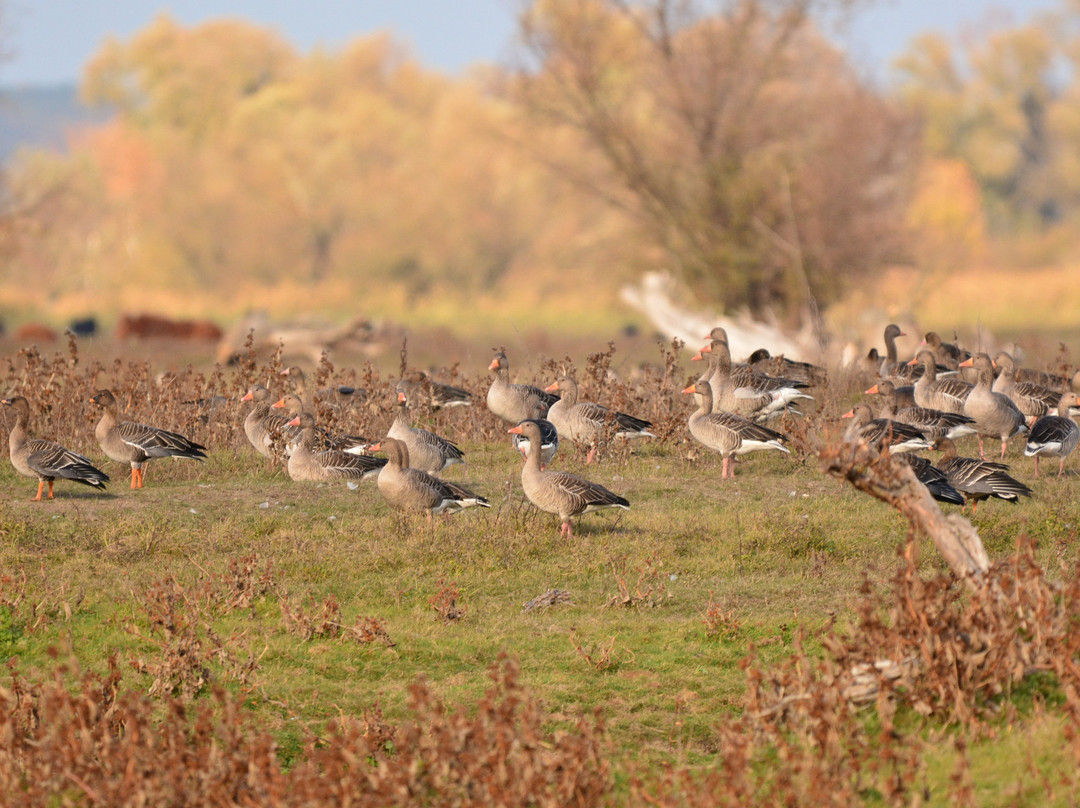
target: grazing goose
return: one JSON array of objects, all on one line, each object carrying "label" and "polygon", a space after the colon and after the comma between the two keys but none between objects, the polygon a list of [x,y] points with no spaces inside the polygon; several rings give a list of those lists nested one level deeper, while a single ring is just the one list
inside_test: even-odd
[{"label": "grazing goose", "polygon": [[959,363],[971,357],[970,352],[960,349],[956,344],[944,342],[939,334],[933,330],[926,333],[922,344],[929,347],[933,351],[938,365],[946,367],[952,370],[957,370]]},{"label": "grazing goose", "polygon": [[515,424],[524,420],[540,418],[546,415],[549,407],[559,398],[533,385],[511,384],[509,380],[509,365],[505,352],[498,351],[488,368],[495,373],[495,378],[488,390],[486,401],[489,410],[504,421]]},{"label": "grazing goose", "polygon": [[965,435],[975,434],[974,420],[960,413],[951,413],[912,405],[900,406],[897,390],[891,381],[884,380],[867,390],[866,394],[881,394],[883,401],[883,407],[880,413],[880,418],[893,419],[915,427],[921,431],[928,440],[935,442],[945,437],[956,439]]},{"label": "grazing goose", "polygon": [[[362,436],[332,433],[321,427],[315,426],[315,442],[311,449],[315,451],[336,450],[357,455],[368,455],[370,441]],[[301,398],[294,394],[287,394],[270,406],[271,408],[282,410],[286,413],[285,422],[280,427],[286,443],[285,450],[286,457],[290,454],[300,434],[300,429],[289,425],[289,421],[304,412],[312,412],[305,409]]]},{"label": "grazing goose", "polygon": [[555,426],[559,436],[576,444],[589,445],[589,450],[586,462],[591,463],[594,459],[598,442],[603,436],[610,418],[614,423],[614,437],[628,439],[656,436],[647,430],[651,422],[622,413],[612,411],[606,406],[591,402],[578,400],[579,390],[576,380],[566,375],[547,387],[545,391],[551,393],[558,392],[561,398],[549,407],[547,419]]},{"label": "grazing goose", "polygon": [[573,474],[560,471],[544,471],[541,467],[539,446],[541,442],[539,427],[532,421],[524,421],[508,431],[513,434],[521,434],[530,441],[521,477],[524,493],[531,503],[542,511],[557,514],[561,521],[560,534],[568,538],[573,537],[571,519],[576,516],[611,507],[630,509],[629,501],[600,485]]},{"label": "grazing goose", "polygon": [[1002,351],[995,356],[993,364],[1000,368],[1000,372],[992,385],[992,391],[1007,395],[1028,419],[1033,420],[1046,414],[1056,406],[1061,394],[1041,385],[1017,380],[1017,369],[1014,359],[1009,353]]},{"label": "grazing goose", "polygon": [[48,483],[48,499],[53,499],[53,485],[56,478],[75,481],[102,490],[110,479],[108,475],[96,468],[88,458],[49,440],[28,437],[29,407],[28,400],[21,396],[0,399],[3,405],[12,407],[16,414],[16,422],[9,435],[9,449],[11,462],[16,471],[25,476],[37,477],[39,485],[35,501],[41,501],[44,485]]},{"label": "grazing goose", "polygon": [[908,453],[902,453],[891,457],[896,461],[902,462],[911,467],[916,477],[928,490],[933,498],[938,501],[964,506],[966,501],[963,494],[956,489],[949,481],[948,476],[941,470],[935,466],[926,458]]},{"label": "grazing goose", "polygon": [[268,458],[273,458],[272,448],[273,434],[279,432],[287,423],[290,417],[272,412],[270,401],[270,393],[264,385],[258,383],[251,386],[241,401],[254,401],[254,406],[244,419],[244,431],[249,442],[259,453]]},{"label": "grazing goose", "polygon": [[822,367],[805,362],[787,359],[783,355],[772,357],[766,348],[759,348],[748,357],[747,364],[755,371],[769,376],[786,378],[807,383],[811,385],[823,384],[827,378],[827,371]]},{"label": "grazing goose", "polygon": [[89,402],[103,408],[104,412],[95,429],[95,436],[105,454],[115,461],[129,463],[131,468],[131,488],[142,488],[144,480],[145,465],[157,458],[176,457],[205,460],[205,447],[179,434],[145,424],[127,421],[119,421],[119,410],[115,397],[109,389],[95,391]]},{"label": "grazing goose", "polygon": [[[539,430],[541,444],[541,470],[545,470],[546,466],[550,463],[557,451],[559,443],[559,436],[555,425],[545,419],[528,419],[528,422],[536,424]],[[522,453],[523,458],[527,458],[532,441],[523,433],[515,433],[512,440],[514,448]]]},{"label": "grazing goose", "polygon": [[386,501],[395,508],[414,511],[426,511],[430,522],[432,514],[457,512],[473,506],[490,507],[488,500],[457,484],[443,480],[419,469],[411,468],[408,447],[402,442],[388,436],[370,448],[374,451],[385,451],[389,459],[378,475],[378,489]]},{"label": "grazing goose", "polygon": [[376,475],[386,463],[385,459],[349,453],[334,449],[318,450],[320,438],[313,414],[304,411],[287,422],[288,426],[300,431],[288,459],[287,468],[290,478],[296,481],[327,481],[343,479],[362,479]]},{"label": "grazing goose", "polygon": [[1003,499],[1015,503],[1022,496],[1031,496],[1031,489],[1008,474],[1009,465],[973,458],[957,457],[955,444],[950,439],[944,439],[938,445],[944,452],[937,465],[946,475],[953,487],[962,492],[968,500],[973,503],[973,515],[979,501],[992,497]]},{"label": "grazing goose", "polygon": [[425,372],[418,370],[409,370],[397,384],[397,389],[405,393],[410,405],[425,401],[434,409],[448,409],[458,407],[471,406],[472,394],[464,389],[431,380]]},{"label": "grazing goose", "polygon": [[730,412],[713,410],[713,394],[708,382],[699,380],[696,384],[683,389],[683,394],[694,394],[699,408],[691,415],[688,423],[691,435],[703,445],[720,453],[723,459],[722,470],[722,479],[735,476],[733,457],[755,451],[772,449],[790,453],[783,443],[789,439],[782,434]]},{"label": "grazing goose", "polygon": [[701,361],[708,353],[708,369],[699,380],[708,383],[712,392],[714,409],[744,414],[756,420],[765,419],[781,414],[792,401],[814,399],[801,391],[807,387],[805,383],[792,380],[769,377],[751,370],[747,365],[732,365],[728,343],[720,340],[712,340],[691,361]]},{"label": "grazing goose", "polygon": [[873,418],[870,408],[866,403],[860,403],[844,414],[842,418],[853,418],[853,424],[862,438],[872,445],[888,443],[890,454],[915,451],[932,448],[932,442],[926,438],[922,431],[915,427],[897,420],[892,420],[885,418]]},{"label": "grazing goose", "polygon": [[1030,430],[1024,456],[1035,457],[1035,478],[1039,478],[1039,457],[1044,456],[1060,458],[1058,478],[1062,476],[1066,458],[1075,450],[1080,440],[1080,430],[1070,416],[1080,414],[1080,397],[1070,391],[1062,394],[1057,405],[1057,415],[1045,415],[1036,420]]},{"label": "grazing goose", "polygon": [[1006,395],[992,391],[991,387],[993,380],[993,362],[987,354],[979,353],[962,363],[960,367],[974,367],[978,374],[978,382],[965,400],[963,410],[964,414],[974,419],[979,441],[980,457],[985,459],[983,440],[984,436],[1000,437],[1001,443],[1001,458],[1005,457],[1008,438],[1018,433],[1028,431],[1025,417],[1015,403]]},{"label": "grazing goose", "polygon": [[465,462],[462,450],[450,441],[428,430],[412,427],[405,392],[399,391],[397,395],[396,416],[388,431],[388,436],[404,443],[408,451],[410,467],[433,474],[440,472],[454,464]]},{"label": "grazing goose", "polygon": [[921,364],[924,372],[914,385],[914,398],[917,406],[952,413],[964,413],[964,403],[974,386],[958,377],[951,377],[938,378],[935,356],[929,349],[923,349],[911,360],[910,365]]}]

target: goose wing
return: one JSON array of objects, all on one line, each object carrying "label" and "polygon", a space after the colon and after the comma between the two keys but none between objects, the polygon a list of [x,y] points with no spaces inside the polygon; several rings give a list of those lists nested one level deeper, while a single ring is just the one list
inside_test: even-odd
[{"label": "goose wing", "polygon": [[175,456],[201,459],[205,458],[205,447],[179,434],[148,425],[132,422],[122,422],[116,426],[117,433],[124,442],[138,449],[148,456],[157,458]]},{"label": "goose wing", "polygon": [[85,483],[97,487],[104,487],[104,483],[109,481],[109,476],[95,467],[89,459],[54,442],[43,439],[31,439],[27,444],[26,449],[28,453],[26,460],[27,466],[39,475],[46,477],[58,477]]}]

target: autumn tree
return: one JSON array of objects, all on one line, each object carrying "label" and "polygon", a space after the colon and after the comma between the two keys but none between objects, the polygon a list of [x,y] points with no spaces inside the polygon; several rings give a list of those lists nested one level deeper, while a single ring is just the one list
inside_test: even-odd
[{"label": "autumn tree", "polygon": [[634,216],[677,273],[696,291],[729,307],[783,308],[798,319],[816,298],[833,299],[847,281],[875,267],[898,249],[912,159],[913,130],[904,115],[862,83],[842,55],[819,35],[811,19],[811,0],[768,3],[763,0],[709,3],[692,0],[538,0],[522,16],[521,35],[528,52],[514,91],[532,119],[573,129],[587,149],[601,158],[600,171],[584,167],[576,154],[542,155],[556,169]]}]

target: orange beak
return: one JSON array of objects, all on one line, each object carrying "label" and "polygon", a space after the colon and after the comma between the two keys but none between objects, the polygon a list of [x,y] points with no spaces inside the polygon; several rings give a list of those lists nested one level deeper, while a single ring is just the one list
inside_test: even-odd
[{"label": "orange beak", "polygon": [[300,426],[300,417],[296,416],[286,424],[289,426]]},{"label": "orange beak", "polygon": [[283,398],[272,404],[272,408],[284,408],[285,406],[284,398]]},{"label": "orange beak", "polygon": [[696,392],[695,385],[691,385],[681,391],[684,394],[691,394]]},{"label": "orange beak", "polygon": [[518,425],[508,430],[508,433],[513,434],[523,434],[523,431],[520,425]]},{"label": "orange beak", "polygon": [[863,393],[869,395],[879,394],[879,388],[877,384],[867,390]]},{"label": "orange beak", "polygon": [[367,451],[377,452],[382,450],[382,441],[376,443],[369,446]]},{"label": "orange beak", "polygon": [[854,414],[853,409],[847,412],[840,417],[845,418],[850,418],[854,416]]},{"label": "orange beak", "polygon": [[490,364],[488,370],[496,370],[499,366],[499,362],[498,358],[494,358]]},{"label": "orange beak", "polygon": [[557,381],[545,387],[545,392],[557,392],[559,389],[559,385]]},{"label": "orange beak", "polygon": [[958,367],[973,367],[973,357],[969,357],[969,358],[960,363]]},{"label": "orange beak", "polygon": [[713,352],[711,341],[700,349],[700,353],[709,353]]},{"label": "orange beak", "polygon": [[701,351],[698,352],[698,353],[694,355],[691,359],[691,361],[702,361],[705,359],[704,358]]},{"label": "orange beak", "polygon": [[279,375],[289,375],[289,371],[288,369],[284,369],[286,370],[279,371]]},{"label": "orange beak", "polygon": [[912,366],[916,365],[918,362],[917,363],[917,358],[912,358],[907,364],[907,365]]},{"label": "orange beak", "polygon": [[400,402],[404,402],[406,401],[406,397],[404,393],[404,392],[399,391],[397,394],[397,401]]},{"label": "orange beak", "polygon": [[251,392],[247,392],[241,399],[241,401],[249,401],[253,400],[253,395]]}]

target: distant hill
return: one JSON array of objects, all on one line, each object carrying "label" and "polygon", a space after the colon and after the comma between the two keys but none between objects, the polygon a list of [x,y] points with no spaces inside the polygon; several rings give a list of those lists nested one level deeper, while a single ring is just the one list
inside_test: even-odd
[{"label": "distant hill", "polygon": [[90,109],[80,103],[75,85],[54,86],[0,87],[0,161],[7,162],[17,149],[22,146],[60,150],[67,150],[67,132],[81,126],[102,123],[111,116],[110,110],[103,108]]}]

